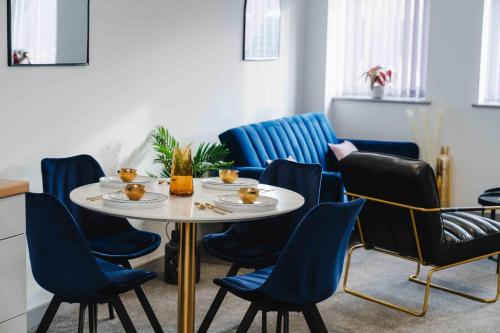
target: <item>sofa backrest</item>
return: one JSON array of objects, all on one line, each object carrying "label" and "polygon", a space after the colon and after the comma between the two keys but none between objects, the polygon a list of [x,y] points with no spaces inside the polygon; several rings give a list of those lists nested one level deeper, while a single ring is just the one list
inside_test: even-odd
[{"label": "sofa backrest", "polygon": [[329,150],[328,143],[338,143],[335,133],[324,113],[320,112],[303,114],[252,124],[231,129],[219,135],[220,141],[228,146],[231,152],[229,159],[234,160],[236,166],[267,167],[267,160],[284,159],[291,156],[298,162],[305,163],[319,163],[325,170],[329,162],[327,157]]}]

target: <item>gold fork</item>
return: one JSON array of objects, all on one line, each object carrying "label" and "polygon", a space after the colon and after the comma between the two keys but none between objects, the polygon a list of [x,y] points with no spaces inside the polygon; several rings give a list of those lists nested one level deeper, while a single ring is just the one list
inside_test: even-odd
[{"label": "gold fork", "polygon": [[212,205],[208,204],[198,203],[200,202],[195,202],[194,204],[198,209],[203,210],[207,209],[212,211],[216,213],[221,215],[225,215],[225,212],[222,211]]},{"label": "gold fork", "polygon": [[[108,194],[102,194],[104,195],[100,195],[92,197],[87,197],[86,199],[90,201],[97,201],[103,199],[104,196]],[[121,193],[124,191],[122,190],[119,191],[110,193],[113,194]]]}]

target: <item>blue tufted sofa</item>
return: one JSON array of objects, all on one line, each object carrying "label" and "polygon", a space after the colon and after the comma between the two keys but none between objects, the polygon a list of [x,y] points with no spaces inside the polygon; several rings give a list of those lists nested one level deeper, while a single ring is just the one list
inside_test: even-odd
[{"label": "blue tufted sofa", "polygon": [[[338,143],[344,140],[336,137],[335,133],[324,113],[307,113],[248,125],[231,129],[219,135],[220,141],[228,146],[231,152],[228,160],[234,160],[236,168],[240,171],[240,176],[258,179],[267,165],[267,160],[271,160],[293,156],[296,161],[304,163],[317,163],[322,166],[323,172],[320,201],[342,201],[343,195],[343,186],[337,160],[327,143]],[[384,153],[388,154],[417,159],[419,154],[418,146],[414,143],[408,142],[392,142],[348,139],[361,151]]]}]

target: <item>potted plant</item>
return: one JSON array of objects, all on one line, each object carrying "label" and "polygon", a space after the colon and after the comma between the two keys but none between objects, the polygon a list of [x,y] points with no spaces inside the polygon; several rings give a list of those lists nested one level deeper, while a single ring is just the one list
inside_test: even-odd
[{"label": "potted plant", "polygon": [[[193,177],[198,178],[210,171],[213,170],[223,169],[231,166],[235,163],[231,161],[224,161],[231,151],[223,144],[217,143],[210,143],[204,142],[199,145],[192,159]],[[179,143],[169,132],[164,126],[159,126],[153,131],[152,138],[152,142],[156,155],[154,162],[162,165],[160,177],[166,178],[170,178],[173,157],[175,148],[180,148]]]},{"label": "potted plant", "polygon": [[370,86],[372,93],[372,98],[377,99],[382,99],[384,95],[385,91],[385,86],[392,82],[392,80],[394,73],[392,69],[385,67],[380,66],[376,66],[371,68],[366,72],[362,75],[366,78],[364,79],[370,81]]}]

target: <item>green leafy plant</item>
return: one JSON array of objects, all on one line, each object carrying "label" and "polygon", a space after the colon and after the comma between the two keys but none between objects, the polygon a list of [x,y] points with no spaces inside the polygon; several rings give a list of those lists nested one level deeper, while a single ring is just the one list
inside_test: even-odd
[{"label": "green leafy plant", "polygon": [[[231,151],[223,144],[217,143],[210,143],[204,142],[199,145],[193,157],[193,177],[200,177],[210,171],[230,167],[235,163],[233,162],[224,161]],[[154,162],[162,165],[162,169],[160,175],[163,178],[169,178],[170,176],[173,156],[175,148],[179,147],[179,143],[164,126],[159,126],[152,132],[152,140],[153,148],[156,153],[156,156]]]}]

